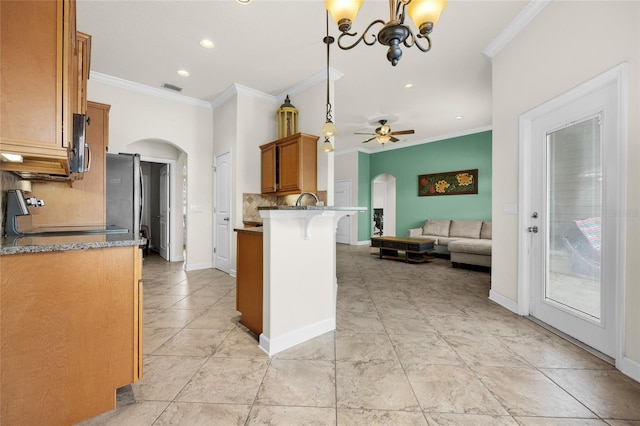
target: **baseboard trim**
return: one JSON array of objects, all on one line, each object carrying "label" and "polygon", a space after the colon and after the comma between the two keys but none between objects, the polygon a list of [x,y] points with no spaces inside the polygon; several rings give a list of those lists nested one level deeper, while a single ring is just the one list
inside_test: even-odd
[{"label": "baseboard trim", "polygon": [[496,292],[491,289],[489,293],[489,299],[511,311],[517,314],[519,314],[518,304],[510,299]]},{"label": "baseboard trim", "polygon": [[264,352],[270,356],[299,344],[328,332],[336,329],[336,321],[335,316],[311,325],[292,331],[274,339],[271,339],[263,333],[259,335],[259,348]]},{"label": "baseboard trim", "polygon": [[187,271],[191,271],[196,270],[213,268],[214,267],[213,262],[205,262],[203,263],[185,263],[184,270]]},{"label": "baseboard trim", "polygon": [[616,367],[624,374],[628,376],[634,380],[640,383],[640,363],[639,363],[628,358],[623,356],[619,363]]}]

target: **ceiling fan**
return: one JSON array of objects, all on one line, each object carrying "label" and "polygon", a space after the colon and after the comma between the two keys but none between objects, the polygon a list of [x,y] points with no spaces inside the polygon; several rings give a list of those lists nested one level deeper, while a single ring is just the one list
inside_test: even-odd
[{"label": "ceiling fan", "polygon": [[381,144],[383,145],[389,141],[394,142],[400,141],[394,135],[414,134],[414,130],[391,131],[390,126],[386,124],[388,120],[382,119],[377,122],[380,123],[380,127],[376,128],[375,134],[367,133],[355,133],[353,134],[374,135],[374,136],[362,142],[365,143],[369,142],[375,139]]}]

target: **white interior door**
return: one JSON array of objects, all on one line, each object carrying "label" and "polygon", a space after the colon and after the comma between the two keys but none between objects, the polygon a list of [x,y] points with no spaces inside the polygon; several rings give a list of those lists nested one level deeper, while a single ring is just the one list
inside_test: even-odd
[{"label": "white interior door", "polygon": [[606,212],[618,211],[623,204],[624,183],[620,169],[623,165],[619,130],[620,114],[618,106],[618,81],[612,81],[606,84],[595,84],[588,90],[583,90],[559,105],[530,119],[528,152],[531,157],[522,159],[529,162],[525,178],[526,208],[522,213],[526,218],[528,254],[525,259],[530,291],[530,315],[615,359],[617,346],[618,320],[616,316],[621,273],[619,253],[623,250],[620,221]]},{"label": "white interior door", "polygon": [[[334,184],[334,202],[335,206],[340,206],[344,207],[352,205],[351,200],[351,180],[336,180]],[[350,244],[351,224],[351,220],[350,216],[343,216],[338,222],[336,234],[336,243]]]},{"label": "white interior door", "polygon": [[231,228],[231,154],[227,152],[215,157],[214,181],[214,221],[215,225],[214,238],[214,267],[230,274]]},{"label": "white interior door", "polygon": [[161,168],[160,175],[159,208],[160,243],[158,252],[161,257],[166,260],[169,260],[169,233],[170,213],[169,202],[170,198],[169,171],[169,165],[165,165]]}]

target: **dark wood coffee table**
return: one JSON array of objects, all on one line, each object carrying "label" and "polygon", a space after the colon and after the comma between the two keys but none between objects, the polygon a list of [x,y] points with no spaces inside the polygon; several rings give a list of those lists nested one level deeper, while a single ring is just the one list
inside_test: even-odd
[{"label": "dark wood coffee table", "polygon": [[433,257],[429,255],[434,249],[434,239],[425,239],[407,238],[391,236],[371,237],[371,247],[375,248],[379,248],[379,258],[402,260],[408,263],[420,263],[429,261]]}]

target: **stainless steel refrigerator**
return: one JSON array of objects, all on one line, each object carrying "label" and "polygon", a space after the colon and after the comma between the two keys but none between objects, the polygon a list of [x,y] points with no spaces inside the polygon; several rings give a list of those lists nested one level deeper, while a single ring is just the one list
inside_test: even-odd
[{"label": "stainless steel refrigerator", "polygon": [[108,226],[116,226],[126,228],[135,236],[140,236],[140,226],[143,208],[142,174],[139,154],[107,154],[106,159],[106,220]]}]

